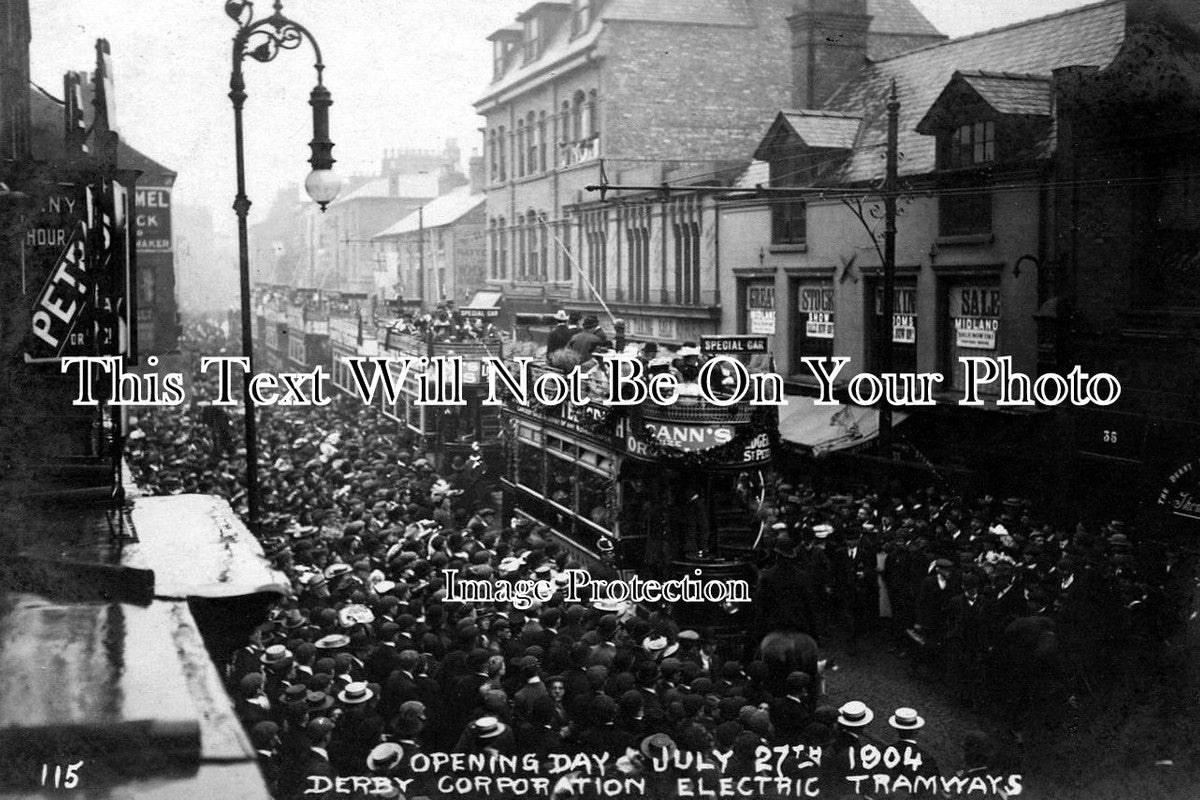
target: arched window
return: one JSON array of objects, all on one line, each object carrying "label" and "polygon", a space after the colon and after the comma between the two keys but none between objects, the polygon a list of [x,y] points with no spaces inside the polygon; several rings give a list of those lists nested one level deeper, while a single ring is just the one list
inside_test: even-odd
[{"label": "arched window", "polygon": [[525,280],[527,273],[527,227],[524,215],[519,215],[516,219],[516,233],[517,239],[515,248],[516,254],[515,277],[518,280]]},{"label": "arched window", "polygon": [[599,133],[598,114],[598,91],[594,89],[589,92],[586,113],[587,122],[584,127],[586,136],[593,137]]},{"label": "arched window", "polygon": [[496,131],[494,129],[489,132],[489,168],[490,182],[497,182],[498,171],[496,135]]},{"label": "arched window", "polygon": [[517,124],[515,151],[516,177],[520,178],[525,176],[527,172],[526,167],[526,155],[525,151],[526,133],[526,127],[523,120],[519,120]]},{"label": "arched window", "polygon": [[536,114],[531,110],[527,115],[526,122],[527,168],[527,174],[535,174],[538,170],[538,160],[537,156],[539,136],[536,125]]},{"label": "arched window", "polygon": [[507,154],[508,144],[506,136],[506,130],[504,126],[500,126],[498,130],[499,169],[499,181],[507,181]]},{"label": "arched window", "polygon": [[580,141],[584,135],[584,113],[586,105],[586,96],[582,90],[576,92],[574,96],[571,120],[571,141],[576,142]]},{"label": "arched window", "polygon": [[536,212],[529,210],[526,217],[528,227],[527,242],[528,248],[527,273],[530,280],[540,280],[541,266],[540,257],[541,247],[540,242],[542,235],[540,220]]},{"label": "arched window", "polygon": [[545,111],[541,111],[539,115],[537,137],[538,161],[538,169],[544,173],[547,169],[547,144],[546,140],[547,132],[547,116]]},{"label": "arched window", "polygon": [[505,217],[500,216],[497,221],[497,236],[499,252],[498,267],[498,277],[501,279],[507,279],[507,257],[508,253],[507,240],[509,233],[507,229]]}]

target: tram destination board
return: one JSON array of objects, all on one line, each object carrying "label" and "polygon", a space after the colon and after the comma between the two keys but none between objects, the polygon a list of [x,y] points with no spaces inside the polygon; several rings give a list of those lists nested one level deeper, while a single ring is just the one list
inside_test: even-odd
[{"label": "tram destination board", "polygon": [[720,336],[702,336],[700,348],[704,353],[712,355],[731,354],[768,353],[768,336],[744,335],[722,335]]}]

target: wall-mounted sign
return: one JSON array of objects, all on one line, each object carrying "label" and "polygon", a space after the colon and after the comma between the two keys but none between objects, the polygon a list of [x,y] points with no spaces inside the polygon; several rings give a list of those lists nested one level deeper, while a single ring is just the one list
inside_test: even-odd
[{"label": "wall-mounted sign", "polygon": [[459,313],[465,318],[470,318],[491,319],[499,317],[500,309],[496,308],[460,308]]},{"label": "wall-mounted sign", "polygon": [[163,187],[139,187],[135,191],[136,235],[139,252],[168,252],[172,250],[171,199],[171,189]]},{"label": "wall-mounted sign", "polygon": [[999,329],[1000,305],[1000,292],[997,287],[986,285],[964,285],[953,289],[950,300],[951,306],[950,315],[953,321],[956,347],[967,349],[995,350],[997,346],[997,337]]},{"label": "wall-mounted sign", "polygon": [[805,333],[809,338],[830,339],[834,338],[834,303],[833,288],[829,286],[801,286],[800,290],[799,305],[800,313],[806,315]]}]

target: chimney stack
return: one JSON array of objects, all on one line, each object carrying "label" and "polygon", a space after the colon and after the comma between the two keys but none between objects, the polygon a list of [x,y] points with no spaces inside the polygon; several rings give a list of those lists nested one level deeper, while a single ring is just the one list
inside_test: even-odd
[{"label": "chimney stack", "polygon": [[795,14],[787,19],[792,33],[793,65],[793,105],[798,108],[819,108],[867,62],[869,28],[872,18],[867,11],[867,0],[797,0]]},{"label": "chimney stack", "polygon": [[473,151],[468,163],[468,173],[470,189],[471,194],[483,193],[485,186],[485,173],[484,158],[477,151]]}]

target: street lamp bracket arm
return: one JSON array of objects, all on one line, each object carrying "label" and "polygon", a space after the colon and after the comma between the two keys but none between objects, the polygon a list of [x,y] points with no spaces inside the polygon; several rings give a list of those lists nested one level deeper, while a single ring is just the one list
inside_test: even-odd
[{"label": "street lamp bracket arm", "polygon": [[242,22],[235,40],[235,55],[239,61],[249,57],[261,63],[266,63],[275,59],[281,51],[298,49],[306,39],[312,47],[315,55],[315,67],[318,77],[318,84],[322,83],[324,65],[320,47],[310,32],[302,25],[284,16],[281,11],[281,3],[276,3],[275,13],[258,21],[253,20],[252,4],[247,1],[246,5],[251,7],[246,21]]}]

